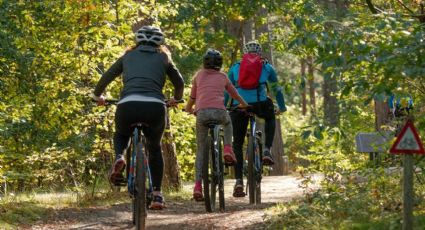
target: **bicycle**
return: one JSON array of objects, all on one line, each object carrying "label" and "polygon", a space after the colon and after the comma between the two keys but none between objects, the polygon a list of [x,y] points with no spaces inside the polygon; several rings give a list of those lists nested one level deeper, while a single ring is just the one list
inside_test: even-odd
[{"label": "bicycle", "polygon": [[[146,145],[146,139],[142,131],[143,127],[150,126],[142,121],[133,125],[134,130],[130,140],[130,144],[126,151],[125,156],[126,162],[131,162],[127,165],[126,163],[125,176],[124,180],[117,182],[115,186],[127,186],[128,191],[132,200],[133,210],[132,221],[137,230],[145,229],[146,225],[147,212],[149,205],[153,199],[153,189],[151,175],[149,165],[149,153],[145,147]],[[106,105],[117,104],[119,100],[111,99],[106,100]],[[183,103],[183,99],[176,102],[179,103]]]},{"label": "bicycle", "polygon": [[205,207],[207,212],[212,212],[216,210],[216,206],[217,190],[218,188],[219,207],[221,211],[225,211],[224,186],[224,181],[223,154],[223,146],[224,138],[221,132],[221,127],[217,121],[210,121],[205,124],[209,128],[208,132],[207,143],[207,147],[203,155],[203,159],[202,172]]},{"label": "bicycle", "polygon": [[257,125],[256,116],[253,112],[249,107],[245,109],[235,108],[231,109],[232,111],[236,109],[245,112],[249,119],[249,131],[247,134],[248,139],[248,143],[246,152],[247,166],[247,178],[246,191],[249,196],[249,204],[261,204],[261,183],[263,170],[262,159],[263,146],[262,139],[262,131],[257,130]]}]

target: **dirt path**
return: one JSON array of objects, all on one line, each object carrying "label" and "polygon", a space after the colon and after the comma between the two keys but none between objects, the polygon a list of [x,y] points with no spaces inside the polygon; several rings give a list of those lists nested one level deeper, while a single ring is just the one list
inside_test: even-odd
[{"label": "dirt path", "polygon": [[[206,213],[202,202],[188,201],[177,201],[167,200],[167,209],[160,211],[151,211],[148,215],[148,229],[240,229],[259,229],[264,228],[265,209],[277,203],[291,200],[302,195],[303,191],[299,186],[300,180],[292,176],[272,176],[263,178],[262,189],[262,204],[257,206],[249,205],[248,198],[233,198],[231,194],[234,180],[227,180],[225,189],[226,205],[226,211],[222,213]],[[30,227],[28,229],[76,229],[80,230],[103,229],[130,229],[133,227],[131,222],[132,216],[131,207],[130,203],[111,206],[81,209],[70,209],[58,211],[53,218],[52,222]],[[190,186],[183,189],[191,190]]]}]

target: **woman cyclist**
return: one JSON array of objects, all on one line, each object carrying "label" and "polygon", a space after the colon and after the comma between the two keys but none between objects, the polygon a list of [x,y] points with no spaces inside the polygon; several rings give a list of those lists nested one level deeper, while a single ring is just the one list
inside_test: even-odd
[{"label": "woman cyclist", "polygon": [[118,76],[122,74],[123,87],[117,107],[115,117],[115,124],[116,130],[114,136],[114,145],[116,158],[109,177],[111,183],[116,184],[124,178],[123,173],[126,164],[123,154],[128,146],[130,137],[133,130],[132,124],[142,122],[148,124],[142,131],[146,137],[149,154],[149,160],[151,169],[153,190],[153,200],[150,206],[151,209],[162,209],[164,206],[164,199],[161,193],[161,186],[163,175],[163,161],[160,143],[165,128],[166,116],[166,107],[162,90],[164,86],[167,74],[174,87],[174,97],[167,102],[171,106],[176,104],[176,100],[180,100],[183,96],[184,84],[181,74],[171,60],[170,54],[163,44],[165,40],[163,32],[158,27],[150,26],[143,26],[136,33],[136,46],[121,57],[103,74],[96,87],[93,94],[93,98],[98,101],[99,106],[105,104],[105,99],[102,94],[106,87],[111,82]]}]

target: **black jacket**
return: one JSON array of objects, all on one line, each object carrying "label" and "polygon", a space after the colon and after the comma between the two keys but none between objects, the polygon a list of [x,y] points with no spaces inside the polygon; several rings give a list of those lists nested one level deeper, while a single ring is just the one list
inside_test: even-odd
[{"label": "black jacket", "polygon": [[133,50],[128,52],[117,60],[102,76],[97,85],[94,92],[94,96],[100,96],[111,81],[121,74],[123,75],[123,89],[121,93],[121,98],[131,94],[138,94],[153,97],[164,100],[164,96],[162,91],[167,75],[174,86],[174,96],[176,100],[182,99],[184,87],[184,81],[179,71],[165,53],[159,51],[159,48],[155,47],[141,45]]}]

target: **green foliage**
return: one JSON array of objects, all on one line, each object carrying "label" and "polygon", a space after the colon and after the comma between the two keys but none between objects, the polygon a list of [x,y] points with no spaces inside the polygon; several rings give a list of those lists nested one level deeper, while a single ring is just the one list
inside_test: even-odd
[{"label": "green foliage", "polygon": [[[90,183],[105,163],[98,151],[93,151],[93,142],[98,142],[101,137],[96,135],[106,129],[96,124],[100,114],[94,115],[89,107],[93,107],[87,96],[91,90],[99,72],[124,50],[124,45],[132,41],[120,41],[131,32],[128,24],[115,24],[115,14],[112,10],[113,6],[99,1],[91,3],[80,1],[45,1],[31,2],[17,1],[0,3],[2,25],[1,30],[1,64],[0,79],[2,89],[0,95],[2,99],[0,127],[2,138],[2,149],[0,160],[0,174],[5,176],[12,189],[56,184],[57,188],[62,188],[64,184]],[[128,4],[119,12],[130,21],[136,13],[136,9],[127,10]]]},{"label": "green foliage", "polygon": [[[414,112],[420,133],[424,136],[425,70],[425,33],[423,24],[416,17],[407,16],[395,1],[373,1],[383,13],[373,14],[360,0],[351,1],[347,7],[337,10],[334,4],[323,4],[327,1],[298,0],[292,1],[152,1],[141,4],[126,0],[113,1],[93,0],[19,1],[0,1],[0,183],[9,185],[9,190],[43,188],[62,189],[68,187],[78,191],[88,185],[93,188],[104,180],[113,157],[112,142],[114,107],[96,108],[87,97],[100,76],[125,49],[133,45],[132,26],[138,21],[159,25],[163,29],[174,60],[184,76],[186,83],[190,83],[193,75],[201,66],[203,54],[207,48],[212,47],[224,52],[224,71],[232,64],[231,59],[238,53],[237,38],[230,30],[230,23],[255,18],[256,23],[269,21],[273,31],[272,42],[278,74],[285,87],[289,111],[281,118],[286,152],[298,172],[304,175],[320,171],[324,176],[321,190],[307,195],[298,205],[282,206],[273,222],[308,229],[322,228],[349,229],[399,227],[398,197],[398,174],[392,179],[381,170],[371,170],[364,155],[355,153],[354,137],[357,132],[374,130],[373,109],[370,102],[376,97],[392,93],[412,95],[415,101]],[[171,110],[171,126],[183,180],[193,180],[196,147],[195,118],[179,111]],[[313,57],[316,70],[317,110],[314,115],[300,116],[301,91],[306,85],[306,80],[300,77],[298,59]],[[336,79],[340,90],[331,93],[339,98],[340,114],[339,126],[332,128],[325,126],[322,108],[322,81],[331,78]],[[117,80],[107,89],[107,96],[117,97],[122,84]],[[422,202],[417,210],[417,223],[424,222],[424,210]],[[353,174],[367,178],[367,182],[354,184]],[[258,10],[264,7],[269,11],[269,18],[258,16]],[[167,84],[165,95],[171,95],[172,88]],[[415,7],[415,2],[403,1],[409,7]],[[268,36],[256,37],[263,42],[268,41]],[[418,167],[424,167],[423,162],[418,160]],[[420,186],[416,194],[424,194]]]},{"label": "green foliage", "polygon": [[[423,25],[397,12],[391,12],[373,15],[366,9],[358,9],[353,6],[353,11],[346,12],[344,17],[338,14],[338,8],[334,16],[332,10],[312,1],[306,0],[289,2],[282,13],[284,18],[290,25],[290,30],[282,27],[275,30],[279,36],[275,43],[279,49],[286,49],[302,57],[313,54],[316,58],[316,65],[321,66],[323,77],[337,76],[342,89],[342,98],[350,91],[369,95],[368,102],[377,94],[384,93],[389,94],[393,91],[408,91],[413,93],[422,100],[424,99],[423,91],[417,90],[425,71],[424,65],[425,47],[424,39],[425,33]],[[325,15],[326,10],[332,12]]]},{"label": "green foliage", "polygon": [[[289,26],[275,28],[276,38],[274,42],[277,52],[288,52],[300,58],[313,56],[319,73],[319,81],[332,77],[336,79],[341,90],[333,93],[339,98],[340,114],[340,125],[335,128],[325,127],[322,111],[318,111],[311,116],[300,116],[301,108],[291,106],[284,122],[286,150],[297,171],[305,178],[306,196],[290,204],[277,206],[269,221],[271,230],[285,225],[289,229],[399,229],[401,225],[401,196],[400,173],[389,174],[385,168],[399,165],[401,159],[388,157],[378,169],[371,168],[366,155],[355,152],[354,138],[356,133],[374,131],[375,125],[373,105],[370,100],[393,93],[413,95],[415,103],[416,125],[423,127],[424,89],[423,85],[424,69],[425,33],[423,25],[400,12],[390,11],[373,16],[368,9],[354,4],[349,6],[345,12],[337,12],[328,5],[316,1],[302,0],[288,2],[279,13]],[[417,197],[415,209],[415,219],[418,229],[422,228],[424,204],[421,198],[424,191],[422,176],[417,175],[415,186]],[[314,187],[310,187],[310,173],[321,173],[325,179],[320,183],[321,188],[315,192]],[[417,157],[416,162],[418,168],[424,168],[422,158]],[[419,132],[423,135],[423,129],[419,127]],[[320,96],[317,104],[322,105]]]},{"label": "green foliage", "polygon": [[177,153],[177,157],[180,167],[180,174],[183,180],[188,181],[194,180],[194,174],[196,150],[196,146],[195,117],[186,113],[180,111],[171,114],[172,118],[171,123],[171,132],[173,133],[176,146]]}]

